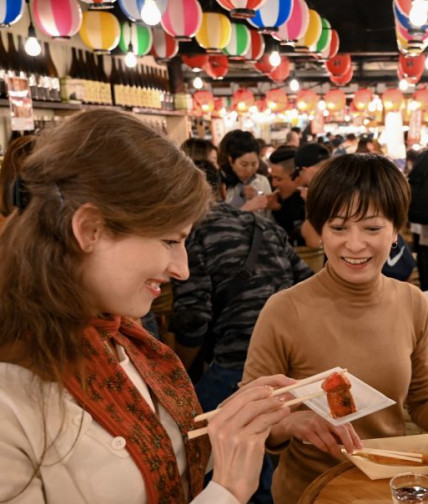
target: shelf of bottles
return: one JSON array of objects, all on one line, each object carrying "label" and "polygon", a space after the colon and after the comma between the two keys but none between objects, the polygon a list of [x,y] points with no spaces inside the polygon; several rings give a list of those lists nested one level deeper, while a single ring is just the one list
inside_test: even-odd
[{"label": "shelf of bottles", "polygon": [[131,110],[136,113],[166,115],[185,115],[186,111],[174,110],[174,97],[171,91],[166,69],[152,67],[140,64],[132,69],[126,67],[121,58],[112,56],[112,70],[109,76],[105,73],[103,56],[79,49],[71,48],[72,54],[71,65],[67,76],[60,77],[51,56],[49,44],[45,41],[42,53],[35,58],[25,53],[22,36],[18,36],[16,47],[12,33],[7,33],[7,52],[0,36],[0,106],[8,106],[6,77],[11,76],[28,77],[34,108],[78,110],[95,106],[113,106]]}]

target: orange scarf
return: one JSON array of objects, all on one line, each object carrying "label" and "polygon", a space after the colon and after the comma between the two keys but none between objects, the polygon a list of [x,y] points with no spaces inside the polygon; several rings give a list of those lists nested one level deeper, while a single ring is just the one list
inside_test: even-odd
[{"label": "orange scarf", "polygon": [[188,442],[185,436],[189,429],[193,427],[192,420],[201,410],[189,378],[180,361],[171,349],[154,338],[142,328],[130,320],[117,317],[112,320],[93,320],[85,330],[84,341],[84,362],[86,369],[86,394],[78,376],[70,375],[66,381],[66,387],[84,409],[105,429],[113,436],[121,436],[126,439],[126,447],[143,477],[149,504],[185,504],[186,500],[171,441],[162,424],[128,377],[105,343],[109,339],[123,346],[129,358],[159,403],[166,409],[176,422],[185,441],[189,478],[190,499],[194,498],[202,489],[205,471],[210,451],[207,437]]}]

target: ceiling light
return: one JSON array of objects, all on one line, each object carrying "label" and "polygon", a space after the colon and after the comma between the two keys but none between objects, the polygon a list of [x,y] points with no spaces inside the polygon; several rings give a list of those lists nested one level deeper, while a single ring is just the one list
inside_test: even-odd
[{"label": "ceiling light", "polygon": [[416,27],[420,27],[427,23],[427,3],[423,0],[413,0],[411,8],[409,14],[409,19],[411,24]]},{"label": "ceiling light", "polygon": [[144,6],[141,11],[141,17],[143,22],[148,25],[154,25],[158,24],[161,20],[161,13],[159,8],[156,4],[155,0],[145,0]]},{"label": "ceiling light", "polygon": [[300,85],[298,80],[295,78],[294,78],[290,81],[289,86],[291,91],[296,92],[300,89]]},{"label": "ceiling light", "polygon": [[280,65],[281,61],[281,58],[279,53],[277,50],[273,50],[275,51],[272,51],[269,57],[269,62],[272,66],[276,67]]},{"label": "ceiling light", "polygon": [[326,109],[326,102],[323,100],[321,100],[319,101],[317,106],[320,111],[322,111]]},{"label": "ceiling light", "polygon": [[404,78],[399,81],[399,89],[402,91],[406,91],[408,89],[409,85],[408,81]]},{"label": "ceiling light", "polygon": [[195,77],[195,79],[193,81],[193,87],[196,89],[202,89],[204,84],[202,79],[199,77]]},{"label": "ceiling light", "polygon": [[31,23],[28,30],[28,37],[26,41],[24,46],[26,53],[30,56],[36,57],[36,56],[40,55],[41,51],[41,46],[35,35],[35,31],[34,27]]},{"label": "ceiling light", "polygon": [[125,57],[125,65],[130,68],[132,68],[136,67],[137,63],[137,59],[135,53],[134,54],[132,43],[130,42],[128,46],[128,51]]}]

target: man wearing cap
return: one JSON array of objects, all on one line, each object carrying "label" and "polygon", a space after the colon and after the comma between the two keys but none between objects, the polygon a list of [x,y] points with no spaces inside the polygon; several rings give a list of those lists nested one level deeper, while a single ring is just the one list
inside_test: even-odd
[{"label": "man wearing cap", "polygon": [[272,185],[275,190],[274,194],[280,206],[276,209],[272,207],[272,215],[277,223],[286,231],[292,246],[300,246],[305,245],[300,229],[305,218],[305,202],[301,196],[298,188],[299,184],[296,177],[292,178],[295,172],[294,158],[297,150],[286,146],[281,146],[271,154],[269,159],[271,168],[271,181]]},{"label": "man wearing cap", "polygon": [[[322,145],[317,143],[309,143],[299,148],[296,153],[295,158],[295,172],[294,176],[300,188],[300,192],[303,199],[306,200],[307,189],[315,175],[323,165],[324,161],[330,157],[328,149]],[[307,219],[301,226],[301,233],[307,246],[312,247],[319,247],[321,244],[321,239]]]}]

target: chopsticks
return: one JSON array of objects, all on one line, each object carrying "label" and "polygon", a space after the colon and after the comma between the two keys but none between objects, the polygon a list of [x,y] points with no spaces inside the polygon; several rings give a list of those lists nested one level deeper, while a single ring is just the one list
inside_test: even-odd
[{"label": "chopsticks", "polygon": [[371,455],[380,456],[388,458],[397,459],[415,462],[419,463],[423,463],[423,454],[414,452],[405,452],[401,451],[389,450],[370,448],[362,448],[364,449],[354,451],[351,455],[356,456],[362,456]]},{"label": "chopsticks", "polygon": [[[322,395],[326,393],[323,391],[315,393],[305,396],[300,397],[284,402],[283,407],[298,404],[310,399],[313,399]],[[204,435],[208,433],[208,427],[203,427],[203,428],[192,430],[187,433],[188,440]],[[208,413],[216,413],[220,410],[218,409]],[[211,415],[210,419],[215,415]],[[199,417],[195,417],[194,421],[195,420]],[[280,388],[276,390],[281,390]],[[280,395],[279,393],[275,395]],[[203,416],[202,414],[198,416]],[[204,419],[208,418],[206,417]]]},{"label": "chopsticks", "polygon": [[[331,369],[304,379],[300,380],[293,384],[288,386],[277,389],[273,391],[273,396],[277,396],[305,385],[313,383],[325,378],[334,371]],[[201,414],[195,417],[193,421],[197,422],[205,420],[209,420],[215,416],[219,411],[220,408]],[[297,403],[310,399],[307,397],[294,403],[285,403],[285,405],[299,404]],[[336,371],[342,373],[347,372],[347,369],[341,369]]]}]

